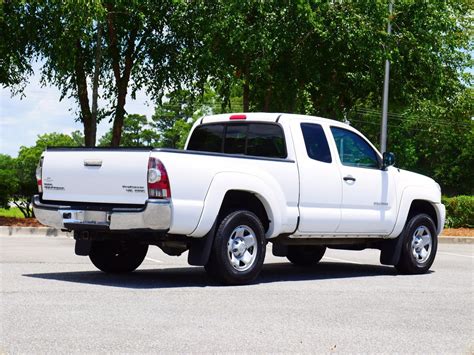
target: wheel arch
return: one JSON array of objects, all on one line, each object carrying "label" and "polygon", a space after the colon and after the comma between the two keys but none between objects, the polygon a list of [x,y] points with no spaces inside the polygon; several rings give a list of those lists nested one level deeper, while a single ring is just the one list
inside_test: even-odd
[{"label": "wheel arch", "polygon": [[244,209],[249,211],[253,213],[258,217],[262,224],[264,228],[265,234],[268,230],[270,225],[271,218],[270,220],[269,214],[262,201],[266,201],[262,197],[248,191],[240,190],[230,190],[226,192],[217,217],[217,220],[220,220],[226,216],[230,212],[234,210],[240,209]]},{"label": "wheel arch", "polygon": [[438,234],[442,232],[445,217],[444,206],[440,204],[437,197],[433,195],[432,191],[421,187],[409,187],[403,190],[396,224],[392,232],[389,237],[394,238],[398,237],[401,233],[407,221],[413,216],[417,214],[424,213],[430,216],[435,224]]},{"label": "wheel arch", "polygon": [[436,211],[436,210],[433,205],[433,204],[426,200],[425,200],[415,199],[417,200],[413,200],[410,206],[409,213],[408,211],[407,221],[411,219],[414,216],[420,214],[426,214],[431,217],[431,218],[435,224],[435,226],[438,226],[438,217]]},{"label": "wheel arch", "polygon": [[220,173],[215,176],[206,196],[202,213],[196,229],[189,235],[193,237],[202,237],[209,231],[218,219],[222,217],[224,213],[233,209],[247,209],[256,214],[264,225],[266,238],[270,238],[281,233],[282,227],[282,221],[286,219],[285,207],[286,205],[285,199],[280,187],[274,181],[266,181],[256,176],[240,173]]}]

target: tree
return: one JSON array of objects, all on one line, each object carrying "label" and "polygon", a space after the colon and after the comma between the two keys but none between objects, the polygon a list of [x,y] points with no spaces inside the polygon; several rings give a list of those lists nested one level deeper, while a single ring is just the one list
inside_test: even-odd
[{"label": "tree", "polygon": [[28,76],[33,73],[30,61],[34,54],[34,46],[30,39],[30,34],[35,32],[33,27],[32,29],[31,23],[26,20],[26,14],[25,7],[19,6],[14,2],[10,1],[2,1],[0,8],[0,32],[3,38],[0,42],[0,85],[11,88],[13,93],[21,92]]},{"label": "tree", "polygon": [[177,89],[167,94],[164,100],[155,107],[155,112],[151,118],[152,122],[151,125],[160,135],[159,147],[174,148],[183,149],[189,132],[195,120],[205,115],[221,113],[225,104],[224,100],[208,85],[204,85],[200,94],[192,90]]},{"label": "tree", "polygon": [[77,130],[71,133],[71,138],[73,139],[74,143],[75,146],[80,147],[85,145],[85,139],[84,135],[81,131]]},{"label": "tree", "polygon": [[[160,136],[148,122],[145,115],[131,114],[125,116],[124,121],[121,143],[121,146],[130,147],[150,147],[157,146],[160,138]],[[104,135],[99,141],[99,146],[110,146],[113,134],[113,133],[112,129]]]},{"label": "tree", "polygon": [[473,47],[468,38],[472,28],[470,2],[417,2],[402,0],[396,2],[392,19],[393,35],[388,38],[385,32],[388,13],[386,2],[362,1],[341,1],[323,2],[311,0],[290,2],[274,0],[265,2],[241,1],[190,2],[187,21],[196,25],[192,27],[196,39],[192,47],[198,54],[192,62],[199,77],[208,78],[221,94],[229,96],[233,86],[241,86],[244,111],[255,110],[312,113],[342,120],[360,101],[369,98],[379,107],[381,103],[384,59],[389,57],[392,63],[391,104],[406,107],[418,99],[453,98],[466,81],[460,77],[462,72],[469,64],[469,49]]},{"label": "tree", "polygon": [[[443,137],[461,145],[472,138],[463,131],[449,128],[449,123],[471,127],[472,108],[466,105],[473,76],[466,71],[472,64],[472,6],[470,1],[426,1],[396,0],[391,18],[393,33],[388,37],[385,29],[389,16],[386,2],[362,0],[358,1],[277,0],[259,1],[248,0],[236,1],[127,1],[61,2],[56,0],[47,2],[4,1],[1,28],[13,37],[12,48],[0,44],[2,60],[0,72],[1,81],[14,85],[28,74],[29,59],[34,54],[44,58],[43,80],[62,88],[63,95],[71,95],[78,100],[86,145],[93,145],[96,121],[110,115],[113,126],[108,142],[115,146],[119,145],[126,122],[126,94],[134,95],[138,89],[145,88],[157,100],[157,110],[145,129],[155,128],[161,136],[157,145],[175,147],[183,146],[183,138],[199,108],[207,105],[203,100],[208,89],[216,93],[213,100],[222,107],[207,106],[211,113],[226,110],[294,112],[319,115],[350,122],[363,127],[377,141],[382,97],[383,63],[387,57],[391,62],[391,75],[389,108],[391,116],[389,142],[398,153],[402,166],[415,168],[438,177],[455,191],[466,191],[467,187],[459,182],[459,176],[464,176],[463,162],[469,159],[470,149],[452,149],[442,141],[434,147],[434,133],[416,135],[412,133],[438,126]],[[453,161],[459,162],[458,168],[434,170],[425,162],[432,158],[445,168]],[[442,150],[445,156],[434,155],[421,146]],[[96,100],[99,94],[109,105],[99,109]],[[91,84],[93,104],[89,104]]]},{"label": "tree", "polygon": [[[161,95],[162,90],[176,82],[169,72],[177,72],[180,64],[176,59],[179,49],[169,24],[174,12],[175,2],[168,0],[159,2],[153,1],[117,1],[67,2],[54,0],[47,2],[34,2],[26,4],[21,1],[3,2],[3,19],[9,19],[2,26],[9,37],[22,39],[20,43],[9,52],[2,49],[1,55],[9,59],[0,69],[2,84],[10,86],[21,81],[22,76],[30,74],[30,57],[23,55],[24,51],[44,60],[44,66],[41,70],[43,83],[57,86],[61,91],[61,99],[68,96],[78,100],[78,117],[84,125],[85,146],[95,146],[97,122],[110,115],[113,122],[112,146],[119,146],[124,118],[126,113],[125,106],[128,93],[134,98],[137,90],[146,87],[156,96]],[[101,97],[108,105],[102,108],[98,107],[99,92]]]},{"label": "tree", "polygon": [[19,183],[15,168],[15,159],[9,156],[4,154],[0,154],[0,208],[9,208],[9,203],[18,189]]},{"label": "tree", "polygon": [[188,132],[192,123],[191,122],[195,108],[194,98],[190,94],[190,92],[183,90],[177,90],[167,95],[166,102],[156,105],[155,112],[152,117],[152,127],[157,131],[161,133],[161,137],[159,143],[159,147],[174,148],[183,148],[186,137],[186,132]]},{"label": "tree", "polygon": [[282,51],[281,47],[290,45],[289,41],[280,37],[293,33],[294,39],[300,32],[299,26],[294,26],[291,31],[286,33],[280,28],[285,23],[282,18],[287,9],[295,7],[294,3],[280,3],[276,1],[217,1],[213,2],[191,2],[186,10],[190,13],[182,18],[193,32],[180,34],[184,37],[188,36],[195,40],[188,45],[197,53],[191,60],[195,67],[197,75],[203,82],[209,78],[212,86],[216,88],[227,104],[231,95],[237,93],[233,90],[238,86],[242,100],[242,110],[247,111],[257,109],[261,111],[263,107],[256,103],[256,89],[261,82],[266,82],[269,87],[275,74],[274,68]]}]

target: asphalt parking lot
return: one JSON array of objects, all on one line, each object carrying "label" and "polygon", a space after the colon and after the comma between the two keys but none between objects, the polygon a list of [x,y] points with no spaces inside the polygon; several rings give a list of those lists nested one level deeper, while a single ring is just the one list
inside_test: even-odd
[{"label": "asphalt parking lot", "polygon": [[0,311],[0,353],[167,353],[355,353],[474,353],[474,244],[441,244],[432,272],[426,275],[408,276],[397,275],[393,268],[379,265],[377,251],[371,250],[360,252],[329,250],[319,265],[311,269],[300,269],[268,252],[265,266],[259,281],[252,285],[236,287],[222,287],[209,282],[203,268],[187,266],[186,255],[178,258],[166,256],[157,247],[151,247],[144,263],[136,273],[123,276],[110,276],[95,270],[87,257],[74,256],[74,240],[64,237],[1,236],[0,241],[1,306]]}]

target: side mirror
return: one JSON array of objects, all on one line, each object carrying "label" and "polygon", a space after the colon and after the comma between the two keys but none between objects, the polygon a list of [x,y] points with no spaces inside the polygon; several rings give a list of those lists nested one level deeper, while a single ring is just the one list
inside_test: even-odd
[{"label": "side mirror", "polygon": [[395,164],[395,155],[391,152],[384,152],[383,155],[383,161],[382,168],[384,171],[387,167],[392,166]]}]

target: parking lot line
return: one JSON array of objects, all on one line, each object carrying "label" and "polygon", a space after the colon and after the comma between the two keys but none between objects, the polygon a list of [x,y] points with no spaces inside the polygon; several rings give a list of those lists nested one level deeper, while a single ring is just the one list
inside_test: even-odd
[{"label": "parking lot line", "polygon": [[342,262],[355,264],[362,265],[364,264],[362,263],[361,263],[353,261],[342,259],[330,257],[325,256],[322,258],[329,260]]},{"label": "parking lot line", "polygon": [[453,253],[445,252],[438,252],[438,254],[446,255],[457,256],[469,258],[474,258],[474,256],[470,255],[466,255]]},{"label": "parking lot line", "polygon": [[147,257],[146,256],[145,260],[153,261],[153,262],[158,263],[162,263],[164,262],[156,259],[155,259]]}]

